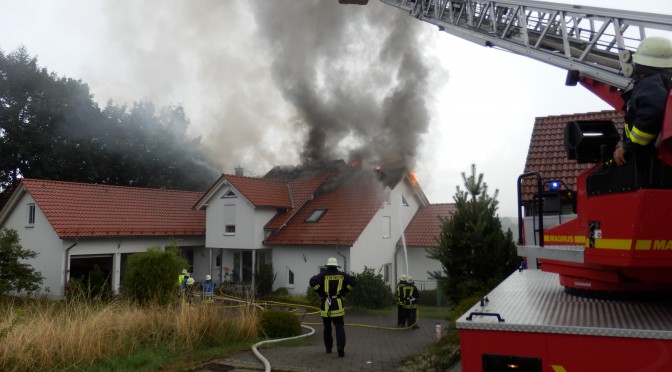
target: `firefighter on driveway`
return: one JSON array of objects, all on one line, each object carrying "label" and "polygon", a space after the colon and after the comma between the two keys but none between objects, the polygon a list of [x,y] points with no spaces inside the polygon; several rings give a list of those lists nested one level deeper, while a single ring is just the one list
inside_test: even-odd
[{"label": "firefighter on driveway", "polygon": [[415,329],[420,327],[416,324],[417,320],[417,304],[419,297],[419,292],[417,288],[414,284],[414,280],[411,276],[407,276],[407,282],[402,288],[401,294],[403,299],[403,303],[405,316],[404,318],[405,322],[404,326],[411,326]]},{"label": "firefighter on driveway", "polygon": [[397,325],[400,326],[404,326],[405,318],[404,303],[402,295],[401,297],[403,287],[407,284],[407,278],[406,274],[401,274],[399,281],[396,287],[396,293],[398,309]]},{"label": "firefighter on driveway", "polygon": [[672,41],[663,37],[654,36],[646,38],[642,41],[633,57],[634,67],[634,86],[630,89],[626,89],[622,94],[625,104],[625,120],[623,145],[615,149],[613,157],[617,165],[624,165],[628,160],[630,154],[637,153],[639,157],[636,162],[644,164],[649,162],[653,152],[656,139],[661,130],[665,108],[669,91],[672,87]]},{"label": "firefighter on driveway", "polygon": [[325,348],[327,353],[331,353],[333,345],[332,328],[332,323],[334,324],[336,335],[336,344],[339,357],[344,357],[344,350],[346,339],[344,324],[344,296],[356,285],[355,278],[339,270],[336,258],[328,258],[325,271],[311,278],[309,284],[312,289],[321,297],[321,309],[320,313],[323,320],[324,329],[323,334]]}]

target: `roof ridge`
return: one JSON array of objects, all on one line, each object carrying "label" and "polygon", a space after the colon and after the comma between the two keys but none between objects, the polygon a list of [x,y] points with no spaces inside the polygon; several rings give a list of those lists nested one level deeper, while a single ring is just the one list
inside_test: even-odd
[{"label": "roof ridge", "polygon": [[551,115],[541,116],[535,117],[535,121],[537,119],[546,119],[557,118],[570,117],[580,115],[596,115],[601,114],[618,112],[618,110],[612,109],[610,110],[593,111],[585,112],[581,112],[570,114]]},{"label": "roof ridge", "polygon": [[237,178],[241,178],[251,180],[257,180],[282,183],[287,183],[288,181],[280,179],[274,178],[255,177],[247,176],[240,176],[233,174],[228,174],[224,173],[223,176],[228,178],[230,176]]},{"label": "roof ridge", "polygon": [[98,183],[89,183],[73,181],[52,180],[44,179],[26,178],[22,178],[21,182],[27,181],[29,183],[39,182],[43,182],[53,184],[58,184],[79,185],[87,187],[98,187],[121,188],[126,190],[131,189],[141,190],[148,191],[175,192],[184,193],[203,194],[203,192],[198,191],[194,191],[174,189],[167,189],[152,187],[128,186],[122,185],[118,185]]}]

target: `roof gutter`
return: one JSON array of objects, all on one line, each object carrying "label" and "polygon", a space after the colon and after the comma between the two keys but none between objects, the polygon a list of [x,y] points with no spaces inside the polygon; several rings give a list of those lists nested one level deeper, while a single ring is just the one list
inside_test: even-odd
[{"label": "roof gutter", "polygon": [[78,244],[78,238],[75,238],[75,239],[74,243],[67,248],[66,247],[65,254],[65,259],[64,280],[64,289],[63,287],[64,297],[67,293],[67,288],[69,269],[69,251]]}]

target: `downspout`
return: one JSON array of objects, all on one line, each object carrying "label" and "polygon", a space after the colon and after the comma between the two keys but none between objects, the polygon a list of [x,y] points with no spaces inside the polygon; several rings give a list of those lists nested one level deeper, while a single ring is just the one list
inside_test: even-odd
[{"label": "downspout", "polygon": [[342,257],[343,257],[343,272],[346,272],[347,274],[347,259],[345,255],[341,253],[337,245],[337,249],[336,253]]},{"label": "downspout", "polygon": [[64,286],[63,291],[64,297],[66,294],[66,289],[68,281],[69,267],[69,250],[76,246],[78,243],[78,238],[75,238],[75,239],[74,243],[67,248],[66,247],[65,254],[65,260],[64,281]]}]

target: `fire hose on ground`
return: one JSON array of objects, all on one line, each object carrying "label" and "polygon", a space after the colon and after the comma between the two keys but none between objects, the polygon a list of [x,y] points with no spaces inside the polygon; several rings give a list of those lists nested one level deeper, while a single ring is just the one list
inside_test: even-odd
[{"label": "fire hose on ground", "polygon": [[[231,296],[222,296],[215,296],[222,300],[230,301],[253,305],[261,310],[266,310],[261,304],[268,306],[280,306],[292,308],[289,312],[296,312],[299,308],[312,309],[315,311],[309,312],[303,312],[302,316],[315,314],[319,313],[320,309],[314,306],[309,305],[271,301],[255,302],[241,299]],[[308,330],[310,332],[297,336],[261,341],[254,344],[251,348],[254,354],[263,364],[266,372],[271,372],[271,367],[270,362],[259,352],[258,347],[264,344],[274,343],[307,337],[315,334],[315,329],[308,325],[321,325],[322,323],[301,322],[301,327]],[[409,329],[416,326],[417,318],[414,324],[404,327],[392,327],[378,326],[365,324],[347,323],[344,325],[349,326],[391,330],[397,331]]]}]

